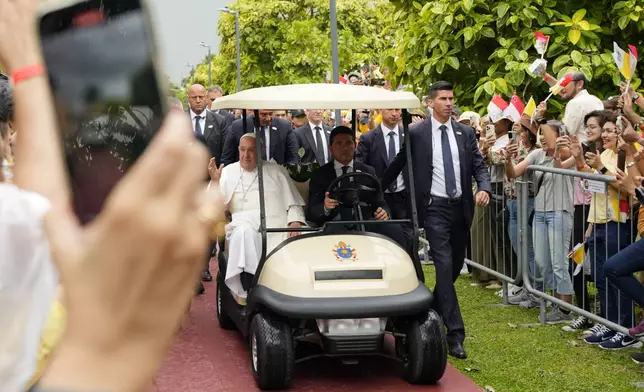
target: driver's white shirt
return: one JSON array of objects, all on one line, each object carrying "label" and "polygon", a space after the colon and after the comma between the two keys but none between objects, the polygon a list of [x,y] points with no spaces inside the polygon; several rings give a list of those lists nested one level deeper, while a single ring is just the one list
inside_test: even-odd
[{"label": "driver's white shirt", "polygon": [[336,173],[336,177],[340,177],[343,173],[343,167],[348,165],[349,169],[348,168],[347,173],[350,173],[354,171],[353,167],[354,163],[353,159],[349,164],[345,165],[342,164],[336,160],[334,160],[334,166]]}]

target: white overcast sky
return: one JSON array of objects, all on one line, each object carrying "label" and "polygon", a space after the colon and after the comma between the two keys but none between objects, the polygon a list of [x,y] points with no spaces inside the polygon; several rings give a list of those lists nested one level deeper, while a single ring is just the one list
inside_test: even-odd
[{"label": "white overcast sky", "polygon": [[219,16],[218,9],[234,2],[230,0],[147,0],[151,7],[155,25],[155,30],[163,60],[163,67],[173,82],[179,82],[181,78],[188,75],[189,69],[185,64],[195,65],[206,56],[208,50],[198,44],[204,42],[212,47],[213,54],[217,53],[219,42],[217,31]]}]

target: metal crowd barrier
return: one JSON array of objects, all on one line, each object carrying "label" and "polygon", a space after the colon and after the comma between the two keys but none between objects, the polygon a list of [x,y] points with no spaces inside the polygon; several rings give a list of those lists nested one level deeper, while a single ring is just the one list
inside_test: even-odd
[{"label": "metal crowd barrier", "polygon": [[[589,204],[578,204],[576,213],[583,216],[583,228],[575,227],[575,212],[559,211],[561,219],[555,217],[555,213],[535,204],[535,208],[534,223],[529,221],[532,217],[529,212],[529,186],[535,182],[529,178],[536,176],[561,176],[561,182],[567,181],[572,182],[572,189],[582,184],[585,190],[596,195],[604,194],[608,201],[610,183],[615,181],[614,177],[590,173],[532,165],[521,180],[517,182],[518,209],[519,263],[524,289],[540,301],[540,322],[546,324],[546,301],[554,305],[586,318],[628,336],[628,329],[637,324],[632,301],[614,288],[603,273],[603,279],[593,279],[610,257],[622,250],[636,240],[631,228],[638,225],[633,217],[633,210],[636,205],[631,201],[628,205],[628,219],[625,223],[613,222],[594,224],[592,234],[587,240],[578,244],[571,242],[575,230],[583,230],[588,233],[587,220],[597,221],[597,210],[602,207],[594,196]],[[542,278],[537,280],[528,273],[528,242],[531,235],[534,239],[535,260]],[[594,295],[594,302],[586,292],[590,281],[596,289],[599,283],[604,283],[604,298],[598,294]],[[551,200],[543,199],[543,203],[549,202],[557,206],[556,197],[567,197],[565,186],[561,195],[553,194],[548,196]],[[601,229],[607,234],[610,226],[612,230],[617,230],[617,239],[604,233],[600,239],[597,233]],[[552,232],[541,230],[546,225],[553,225]],[[534,283],[538,281],[543,283],[543,289],[536,289]],[[616,305],[617,320],[611,321],[608,314],[615,314]],[[592,217],[587,215],[592,205],[595,212]],[[578,263],[569,261],[570,254],[577,258]],[[571,303],[561,299],[566,296],[570,296]],[[597,313],[597,299],[602,305]],[[609,298],[611,293],[616,294],[616,298]],[[543,243],[548,243],[548,249],[544,249]],[[617,192],[617,200],[621,199],[620,192]],[[531,222],[534,226],[533,231],[529,229]],[[550,217],[550,222],[546,222],[544,217]],[[536,214],[541,214],[538,223]],[[556,291],[560,291],[558,296],[553,295]],[[583,250],[584,258],[580,260]],[[610,216],[606,207],[606,215]],[[558,276],[555,267],[559,269]]]},{"label": "metal crowd barrier", "polygon": [[[604,274],[600,272],[603,296],[598,293],[590,295],[588,291],[597,291],[597,272],[609,258],[635,241],[637,220],[633,213],[638,208],[634,198],[630,199],[627,222],[623,223],[595,223],[591,238],[585,239],[589,219],[597,222],[598,200],[590,194],[603,194],[608,199],[610,183],[615,181],[614,177],[584,172],[532,165],[526,172],[523,177],[516,179],[516,200],[508,200],[506,195],[494,199],[487,208],[478,208],[473,222],[466,264],[472,268],[473,280],[487,280],[476,276],[484,275],[502,282],[503,304],[508,305],[509,285],[522,286],[539,304],[541,324],[546,324],[547,305],[558,306],[577,317],[581,316],[628,336],[628,329],[637,324],[633,303],[613,286]],[[569,181],[572,186],[539,201],[558,206],[557,198],[561,198],[561,205],[565,204],[563,198],[571,196],[566,193],[583,184],[586,193],[577,193],[575,211],[560,211],[560,217],[554,220],[555,213],[546,213],[546,205],[536,205],[534,191],[537,183],[533,178],[543,176],[562,176],[561,182]],[[619,235],[611,237],[607,243],[597,236],[597,230],[606,230],[610,224]],[[583,250],[584,258],[580,261],[574,249]],[[550,226],[545,226],[545,216],[551,217]],[[592,205],[595,216],[588,216]],[[516,236],[508,241],[514,230]],[[616,199],[622,199],[618,191]]]}]

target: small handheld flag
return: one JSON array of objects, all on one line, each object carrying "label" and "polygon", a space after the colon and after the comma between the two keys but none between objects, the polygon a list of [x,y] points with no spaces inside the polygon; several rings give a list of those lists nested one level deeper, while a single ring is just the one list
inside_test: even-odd
[{"label": "small handheld flag", "polygon": [[525,109],[524,105],[521,99],[517,96],[515,91],[512,97],[509,105],[503,112],[503,116],[510,119],[514,122],[519,122],[522,115]]},{"label": "small handheld flag", "polygon": [[487,107],[488,113],[490,120],[494,123],[502,119],[504,110],[510,105],[506,102],[497,94],[495,94]]},{"label": "small handheld flag", "polygon": [[548,101],[550,97],[554,95],[558,95],[561,91],[565,87],[572,82],[572,74],[569,73],[563,78],[554,86],[553,85],[550,89],[550,95],[543,102]]},{"label": "small handheld flag", "polygon": [[629,52],[627,53],[623,50],[614,42],[614,48],[613,57],[620,72],[624,77],[626,79],[630,81],[633,76],[635,71],[638,58],[636,47],[632,45],[628,45]]},{"label": "small handheld flag", "polygon": [[523,114],[526,115],[530,116],[532,119],[536,109],[537,105],[533,97],[532,96],[525,107]]},{"label": "small handheld flag", "polygon": [[545,35],[539,31],[538,30],[535,34],[535,48],[540,55],[543,60],[543,58],[547,50],[550,37]]}]

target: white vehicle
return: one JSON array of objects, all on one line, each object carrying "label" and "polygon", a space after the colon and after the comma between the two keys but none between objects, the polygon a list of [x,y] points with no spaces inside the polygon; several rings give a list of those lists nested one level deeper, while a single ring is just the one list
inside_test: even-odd
[{"label": "white vehicle", "polygon": [[[256,273],[247,284],[248,299],[236,298],[223,283],[227,264],[226,252],[220,252],[217,280],[217,313],[220,326],[225,329],[238,329],[249,339],[252,370],[259,389],[286,389],[291,385],[294,363],[318,356],[336,356],[347,362],[352,362],[364,355],[385,355],[383,348],[386,334],[393,335],[395,342],[395,359],[401,361],[403,377],[412,384],[435,384],[444,375],[447,359],[447,346],[443,321],[431,307],[433,299],[431,291],[426,287],[418,254],[412,259],[405,250],[389,238],[362,230],[341,235],[325,233],[324,227],[297,229],[305,234],[286,240],[270,253],[266,255],[266,233],[295,231],[283,228],[266,228],[261,160],[258,155],[258,178],[261,212],[262,256]],[[409,194],[414,195],[408,128],[410,117],[407,109],[421,107],[418,98],[409,92],[393,92],[372,87],[332,84],[310,84],[281,86],[251,89],[216,100],[212,109],[239,109],[255,111],[255,119],[259,119],[258,110],[283,109],[352,109],[355,129],[356,109],[403,109],[404,134],[408,160]],[[360,200],[380,186],[378,179],[366,173],[356,172],[339,177],[329,186],[340,202],[354,205],[355,217],[361,218],[358,206]],[[349,176],[369,176],[374,182],[374,187],[355,185],[340,187],[340,180]],[[419,236],[415,199],[411,197],[412,219],[383,221],[378,224],[413,224],[416,240]],[[298,348],[311,342],[317,346],[318,354],[298,356]],[[335,224],[363,224],[367,221],[329,222],[325,226]],[[260,138],[256,138],[259,152]]]}]

